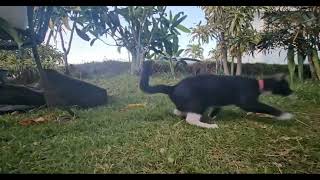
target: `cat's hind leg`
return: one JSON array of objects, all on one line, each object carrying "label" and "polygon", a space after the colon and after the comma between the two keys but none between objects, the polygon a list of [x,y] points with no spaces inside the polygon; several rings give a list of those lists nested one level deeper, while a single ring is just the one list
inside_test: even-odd
[{"label": "cat's hind leg", "polygon": [[193,125],[204,128],[218,128],[218,125],[216,124],[209,124],[201,122],[200,120],[202,116],[203,115],[189,112],[187,113],[186,122],[188,123],[192,125]]}]

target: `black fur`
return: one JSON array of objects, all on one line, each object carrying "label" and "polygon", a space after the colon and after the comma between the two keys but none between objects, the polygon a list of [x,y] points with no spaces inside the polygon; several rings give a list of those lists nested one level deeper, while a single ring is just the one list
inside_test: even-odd
[{"label": "black fur", "polygon": [[[199,114],[203,114],[206,109],[210,107],[217,107],[218,109],[216,113],[221,109],[219,107],[230,105],[235,105],[246,111],[251,112],[264,113],[276,116],[280,116],[282,112],[279,110],[268,105],[262,103],[258,101],[259,95],[262,93],[259,89],[258,81],[255,79],[237,76],[198,75],[200,76],[189,77],[182,80],[177,84],[173,86],[162,85],[150,86],[149,83],[149,77],[152,73],[152,61],[144,61],[140,82],[140,89],[145,92],[150,94],[157,93],[163,93],[168,95],[179,111],[186,112],[191,112]],[[273,76],[275,77],[264,78],[265,86],[264,90],[272,92],[272,94],[287,96],[293,92],[290,88],[288,83],[283,76]]]}]

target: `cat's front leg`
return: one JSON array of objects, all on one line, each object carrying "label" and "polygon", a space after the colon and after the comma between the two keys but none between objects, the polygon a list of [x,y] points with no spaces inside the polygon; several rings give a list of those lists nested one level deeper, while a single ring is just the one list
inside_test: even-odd
[{"label": "cat's front leg", "polygon": [[294,117],[291,113],[283,112],[282,111],[275,108],[271,106],[258,102],[254,103],[249,104],[251,105],[243,105],[239,107],[249,112],[259,113],[268,114],[274,116],[276,119],[281,120],[288,120],[293,118]]},{"label": "cat's front leg", "polygon": [[204,128],[218,128],[218,125],[216,124],[209,124],[201,122],[200,120],[202,116],[203,115],[189,112],[187,113],[186,122],[188,123],[192,125],[193,125]]}]

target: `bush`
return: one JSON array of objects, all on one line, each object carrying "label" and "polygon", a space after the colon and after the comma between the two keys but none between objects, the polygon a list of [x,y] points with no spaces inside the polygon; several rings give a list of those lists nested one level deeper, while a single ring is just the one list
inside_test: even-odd
[{"label": "bush", "polygon": [[[0,50],[0,69],[8,70],[11,75],[15,77],[18,83],[27,84],[32,82],[39,78],[35,62],[34,62],[31,49],[24,49],[20,51],[8,51]],[[38,50],[42,65],[44,69],[56,69],[63,61],[63,54],[55,48],[51,46],[39,45]]]},{"label": "bush", "polygon": [[98,76],[102,75],[111,76],[117,75],[129,72],[130,68],[130,63],[128,62],[114,61],[105,61],[103,62],[93,62],[82,64],[70,64],[69,71],[70,69],[70,75],[72,76],[80,79],[85,78],[93,78],[94,76]]},{"label": "bush", "polygon": [[[94,62],[82,64],[70,65],[70,71],[72,76],[79,78],[90,78],[99,75],[103,75],[112,76],[121,74],[126,73],[130,71],[130,62],[112,61],[107,61],[103,62]],[[247,76],[257,76],[270,75],[278,73],[283,73],[288,74],[288,68],[286,64],[282,65],[270,64],[259,63],[251,64],[247,63],[242,65],[242,75]],[[215,74],[216,72],[216,66],[215,62],[211,61],[202,61],[187,65],[185,69],[181,67],[176,68],[176,75],[183,75],[208,74],[206,73]],[[159,61],[154,62],[153,69],[153,74],[171,74],[170,70],[170,66],[168,61]],[[304,65],[304,78],[311,78],[310,70],[309,69],[309,65]],[[235,71],[236,69],[236,63],[235,65]],[[176,65],[176,62],[173,63]],[[229,65],[230,68],[230,62]]]}]

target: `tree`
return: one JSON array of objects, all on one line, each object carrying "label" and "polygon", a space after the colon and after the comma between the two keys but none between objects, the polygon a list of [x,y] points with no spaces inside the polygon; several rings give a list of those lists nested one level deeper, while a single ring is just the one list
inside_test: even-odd
[{"label": "tree", "polygon": [[267,11],[262,18],[266,21],[263,34],[263,38],[259,46],[260,49],[272,49],[276,47],[283,47],[288,50],[288,65],[290,76],[291,81],[293,81],[295,64],[294,61],[294,51],[298,52],[297,53],[298,59],[298,74],[300,79],[303,80],[303,63],[306,57],[308,57],[309,64],[311,72],[313,77],[320,79],[320,70],[317,49],[319,49],[319,31],[320,29],[318,8],[310,7],[290,7],[283,6],[279,7],[274,7]]},{"label": "tree", "polygon": [[[232,66],[233,64],[233,57],[236,57],[237,63],[236,75],[241,75],[242,71],[242,59],[243,53],[252,50],[255,46],[255,44],[259,42],[259,37],[253,27],[252,24],[256,12],[259,12],[259,8],[252,6],[232,6],[228,8],[229,15],[227,18],[227,25],[229,32],[229,49],[231,49],[232,55]],[[230,73],[233,74],[233,72]]]},{"label": "tree", "polygon": [[[53,13],[50,19],[49,24],[50,31],[46,44],[50,44],[49,43],[53,35],[54,35],[54,40],[57,45],[57,38],[58,34],[60,36],[61,44],[62,49],[64,53],[63,57],[65,68],[65,74],[69,74],[68,60],[68,56],[70,52],[73,38],[74,31],[78,32],[79,34],[79,30],[76,25],[77,25],[77,19],[78,15],[81,10],[80,7],[64,6],[55,6],[53,12]],[[66,30],[70,31],[70,36],[66,42],[64,37],[63,33],[64,31],[66,35]],[[69,23],[70,19],[73,22],[71,28],[69,24]],[[67,47],[66,47],[65,42],[69,43]]]},{"label": "tree", "polygon": [[[204,10],[207,21],[207,25],[206,23],[207,28],[203,28],[204,30],[207,29],[212,29],[208,32],[212,32],[211,36],[215,38],[217,41],[221,49],[223,66],[225,76],[226,75],[230,75],[230,74],[227,62],[227,37],[226,37],[228,32],[227,21],[226,17],[228,16],[228,8],[230,7],[216,6],[202,6],[201,9]],[[201,39],[205,39],[207,38],[203,38]]]},{"label": "tree", "polygon": [[253,20],[254,14],[259,8],[252,6],[230,6],[226,7],[218,6],[201,6],[201,8],[205,13],[207,21],[205,25],[201,25],[201,21],[193,31],[193,35],[192,39],[198,38],[200,43],[200,39],[204,43],[208,43],[209,38],[213,38],[217,40],[217,42],[220,47],[221,57],[223,64],[224,74],[230,75],[228,67],[227,59],[228,55],[228,49],[232,47],[234,53],[232,57],[237,56],[237,75],[241,74],[242,55],[247,49],[249,43],[245,41],[253,37],[247,37],[254,34],[247,33],[253,29],[251,24]]},{"label": "tree", "polygon": [[198,59],[203,59],[203,53],[204,49],[201,46],[201,44],[189,44],[185,50],[185,55],[189,55],[187,56],[195,59],[200,58]]},{"label": "tree", "polygon": [[219,46],[215,47],[217,48],[212,49],[209,51],[209,55],[211,58],[211,59],[215,60],[216,64],[215,62],[216,68],[215,68],[216,70],[216,74],[223,74],[223,69],[221,65],[222,65],[221,58],[222,60],[221,55],[222,55],[221,50]]},{"label": "tree", "polygon": [[86,25],[84,22],[83,30],[91,33],[95,38],[89,43],[92,44],[103,35],[113,38],[114,42],[113,46],[124,47],[130,52],[132,58],[131,73],[139,73],[144,59],[150,50],[157,53],[163,52],[165,48],[170,50],[170,41],[177,39],[177,36],[180,35],[179,30],[183,32],[189,32],[189,30],[180,24],[187,16],[181,12],[173,16],[171,12],[168,19],[165,12],[166,8],[163,6],[140,6],[118,7],[116,6],[112,8],[106,7],[86,7],[85,10],[86,13],[82,14],[79,18],[87,19]]}]

